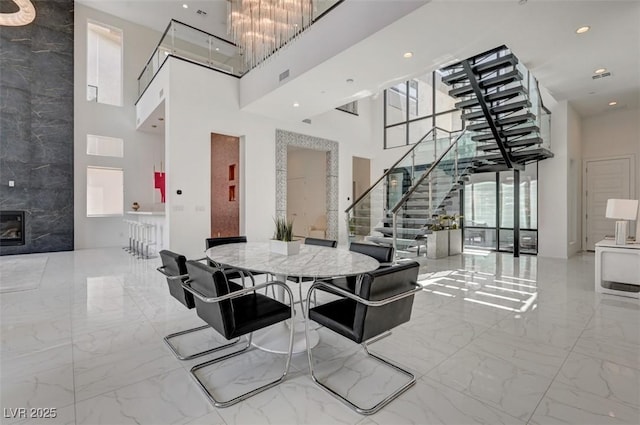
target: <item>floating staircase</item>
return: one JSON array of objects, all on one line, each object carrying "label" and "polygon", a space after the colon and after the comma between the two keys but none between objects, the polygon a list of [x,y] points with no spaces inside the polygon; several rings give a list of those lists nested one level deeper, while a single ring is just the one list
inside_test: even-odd
[{"label": "floating staircase", "polygon": [[501,46],[442,69],[442,81],[451,87],[449,95],[457,100],[455,106],[462,111],[462,119],[466,125],[463,131],[454,133],[435,127],[413,146],[370,188],[346,210],[351,240],[364,240],[372,243],[395,246],[397,253],[411,251],[419,254],[440,215],[453,215],[460,212],[462,190],[471,173],[494,172],[515,168],[522,170],[526,164],[553,157],[548,145],[549,116],[543,108],[535,79],[508,48]]},{"label": "floating staircase", "polygon": [[459,100],[456,104],[457,108],[462,109],[462,116],[467,124],[465,129],[477,133],[471,138],[478,143],[477,150],[487,154],[478,159],[478,171],[485,171],[515,168],[522,169],[525,164],[554,156],[548,148],[543,146],[544,140],[541,127],[545,122],[540,118],[543,112],[536,82],[527,69],[519,63],[518,59],[505,45],[496,48],[443,68],[442,82],[452,87],[448,95]]}]

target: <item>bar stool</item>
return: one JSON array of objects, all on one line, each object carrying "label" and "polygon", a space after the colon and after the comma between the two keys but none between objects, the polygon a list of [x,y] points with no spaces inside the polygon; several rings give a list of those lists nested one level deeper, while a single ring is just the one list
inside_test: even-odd
[{"label": "bar stool", "polygon": [[156,225],[152,223],[143,223],[143,228],[144,236],[143,241],[145,252],[144,256],[146,259],[155,258],[155,257],[150,256],[149,251],[150,246],[156,245],[156,238],[154,237],[155,233]]},{"label": "bar stool", "polygon": [[143,228],[142,224],[138,222],[134,222],[134,251],[133,255],[139,258],[141,258],[142,250],[142,246]]},{"label": "bar stool", "polygon": [[127,252],[130,253],[134,252],[133,251],[133,221],[128,219],[124,219],[123,222],[127,225],[128,231],[128,247],[126,246],[122,248]]}]

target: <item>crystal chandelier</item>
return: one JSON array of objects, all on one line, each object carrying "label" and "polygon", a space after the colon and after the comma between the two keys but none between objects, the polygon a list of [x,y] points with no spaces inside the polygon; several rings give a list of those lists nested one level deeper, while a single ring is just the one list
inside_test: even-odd
[{"label": "crystal chandelier", "polygon": [[312,0],[228,0],[228,30],[234,41],[239,47],[247,69],[253,68],[310,25],[312,20]]}]

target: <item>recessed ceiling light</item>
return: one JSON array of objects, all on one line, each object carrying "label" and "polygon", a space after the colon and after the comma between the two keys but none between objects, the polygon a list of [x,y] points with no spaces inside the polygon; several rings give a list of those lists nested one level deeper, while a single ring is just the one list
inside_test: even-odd
[{"label": "recessed ceiling light", "polygon": [[606,72],[608,70],[605,68],[599,68],[593,71],[595,72],[593,73],[597,74],[601,74]]},{"label": "recessed ceiling light", "polygon": [[216,46],[215,51],[220,51],[220,49],[221,48],[217,47]]},{"label": "recessed ceiling light", "polygon": [[183,4],[182,6],[185,10],[186,9],[189,7],[187,4]]},{"label": "recessed ceiling light", "polygon": [[578,28],[577,28],[575,32],[578,34],[582,34],[588,32],[590,30],[590,26],[582,26]]},{"label": "recessed ceiling light", "polygon": [[409,59],[407,58],[412,58],[413,56],[413,52],[405,52],[403,55],[403,57]]},{"label": "recessed ceiling light", "polygon": [[300,104],[298,102],[294,102],[293,105],[293,107],[297,107],[296,108],[300,106]]},{"label": "recessed ceiling light", "polygon": [[157,128],[157,125],[153,124],[152,127],[153,128]]},{"label": "recessed ceiling light", "polygon": [[608,103],[609,106],[613,106],[617,105],[617,101],[611,101]]},{"label": "recessed ceiling light", "polygon": [[165,119],[163,117],[159,117],[158,119],[159,121],[163,121]]}]

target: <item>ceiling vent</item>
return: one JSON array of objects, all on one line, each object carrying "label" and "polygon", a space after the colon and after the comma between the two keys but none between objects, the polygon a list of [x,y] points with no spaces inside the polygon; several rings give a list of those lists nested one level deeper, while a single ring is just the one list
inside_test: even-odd
[{"label": "ceiling vent", "polygon": [[595,80],[611,76],[611,73],[609,72],[603,72],[605,73],[597,74],[592,75],[592,79]]},{"label": "ceiling vent", "polygon": [[311,119],[307,119],[309,118],[305,119],[302,121],[304,123],[311,124]]},{"label": "ceiling vent", "polygon": [[285,70],[287,71],[282,72],[279,76],[279,82],[280,82],[289,77],[289,69]]},{"label": "ceiling vent", "polygon": [[206,14],[208,13],[200,9],[199,10],[198,9],[196,13],[199,15],[204,16],[208,15]]}]

